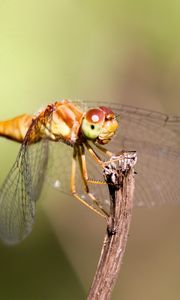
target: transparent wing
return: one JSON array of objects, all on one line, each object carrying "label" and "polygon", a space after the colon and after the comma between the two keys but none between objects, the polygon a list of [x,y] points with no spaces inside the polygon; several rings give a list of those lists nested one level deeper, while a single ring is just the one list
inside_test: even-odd
[{"label": "transparent wing", "polygon": [[[48,140],[43,140],[32,145],[22,144],[21,148],[15,163],[9,173],[5,181],[0,190],[0,236],[3,241],[8,244],[16,244],[27,236],[30,232],[34,222],[35,212],[35,203],[39,196],[44,179],[48,156]],[[34,124],[34,132],[38,131],[37,124]],[[27,141],[28,139],[28,133],[27,135]]]},{"label": "transparent wing", "polygon": [[[140,206],[144,205],[149,206],[166,203],[179,203],[180,197],[180,117],[168,117],[167,115],[138,108],[117,104],[112,104],[111,103],[88,103],[82,105],[86,110],[87,108],[102,105],[110,107],[117,116],[119,121],[119,128],[116,135],[106,147],[111,151],[117,154],[123,150],[130,151],[137,151],[138,157],[138,161],[135,169],[137,173],[136,177],[135,200],[135,205]],[[69,146],[65,145],[61,146],[62,153],[58,144],[51,149],[54,155],[50,155],[52,159],[50,170],[48,170],[48,176],[55,188],[69,194],[69,184],[71,160],[72,152]],[[88,169],[89,177],[96,180],[103,181],[102,172],[101,168],[96,164],[86,151],[86,158]],[[96,184],[90,184],[90,190],[101,202],[108,206],[108,193],[106,185]],[[87,198],[82,185],[79,179],[79,173],[76,179],[79,192],[83,198]],[[95,151],[104,159],[98,149],[94,146]],[[54,170],[53,166],[58,164],[59,166]],[[62,174],[66,174],[65,178]]]}]

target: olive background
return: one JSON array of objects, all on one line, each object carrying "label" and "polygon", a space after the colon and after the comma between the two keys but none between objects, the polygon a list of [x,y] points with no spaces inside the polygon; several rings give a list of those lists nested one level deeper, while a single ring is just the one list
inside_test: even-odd
[{"label": "olive background", "polygon": [[[15,0],[0,0],[0,119],[4,120],[26,112],[30,114],[34,113],[51,102],[65,98],[96,101],[102,100],[129,104],[172,114],[180,114],[180,86],[179,82],[180,70],[180,3],[174,0],[170,1],[114,0],[110,1],[54,0],[39,1]],[[31,235],[18,246],[12,247],[0,246],[0,299],[7,300],[72,300],[85,299],[93,277],[100,252],[106,226],[104,221],[73,199],[65,197],[45,184],[37,209],[36,221]],[[112,300],[162,300],[175,300],[180,298],[180,206],[165,205],[161,207],[145,208],[134,208],[133,216],[127,248],[119,278],[112,296]],[[20,145],[2,138],[0,142],[0,180],[3,181],[16,157]],[[180,171],[175,169],[176,177]]]}]

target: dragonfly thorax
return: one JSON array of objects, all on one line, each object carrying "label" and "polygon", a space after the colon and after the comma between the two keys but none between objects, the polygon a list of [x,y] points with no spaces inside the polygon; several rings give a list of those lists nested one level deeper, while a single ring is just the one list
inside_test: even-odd
[{"label": "dragonfly thorax", "polygon": [[67,100],[64,100],[60,102],[56,102],[54,105],[54,108],[51,119],[50,124],[51,139],[54,140],[64,139],[66,141],[70,143],[75,143],[78,138],[79,129],[80,127],[83,114],[78,108],[77,106]]}]

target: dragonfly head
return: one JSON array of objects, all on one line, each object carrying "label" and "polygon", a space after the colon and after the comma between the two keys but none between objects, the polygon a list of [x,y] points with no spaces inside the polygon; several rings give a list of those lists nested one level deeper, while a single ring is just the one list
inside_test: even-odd
[{"label": "dragonfly head", "polygon": [[82,122],[81,129],[84,136],[88,139],[96,141],[100,144],[107,144],[115,133],[118,127],[118,123],[114,114],[109,108],[102,106],[98,108],[89,109],[84,115]]}]

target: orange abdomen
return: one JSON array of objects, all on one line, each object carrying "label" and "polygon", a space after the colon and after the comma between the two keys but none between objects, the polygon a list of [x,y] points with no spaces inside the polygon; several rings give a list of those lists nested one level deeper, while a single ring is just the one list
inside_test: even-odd
[{"label": "orange abdomen", "polygon": [[26,114],[23,114],[12,119],[4,121],[0,121],[0,136],[2,136],[13,140],[21,143],[23,140],[32,121],[32,119],[33,117]]}]

